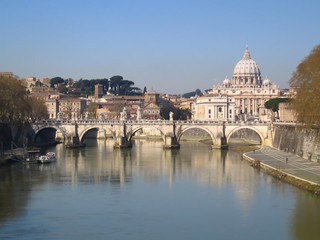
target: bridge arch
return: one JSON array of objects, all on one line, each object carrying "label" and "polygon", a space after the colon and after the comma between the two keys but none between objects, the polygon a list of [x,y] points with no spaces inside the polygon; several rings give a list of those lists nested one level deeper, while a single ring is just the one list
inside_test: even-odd
[{"label": "bridge arch", "polygon": [[212,144],[214,144],[216,137],[208,128],[201,126],[189,126],[185,128],[177,134],[177,140],[179,144],[180,142],[180,140],[183,134],[187,131],[191,129],[200,129],[206,132],[210,135],[212,142]]},{"label": "bridge arch", "polygon": [[93,129],[97,129],[98,131],[103,130],[106,132],[110,132],[111,133],[113,138],[115,138],[115,135],[112,128],[110,127],[105,127],[95,126],[92,126],[88,127],[81,131],[81,133],[79,135],[79,140],[82,141],[83,139],[83,138],[87,132]]},{"label": "bridge arch", "polygon": [[260,144],[264,144],[264,137],[262,133],[260,131],[253,127],[249,126],[241,126],[237,127],[232,130],[228,133],[226,137],[227,139],[227,143],[229,143],[229,141],[232,135],[233,134],[238,131],[242,129],[249,129],[256,133],[259,136],[260,140]]},{"label": "bridge arch", "polygon": [[67,134],[65,130],[60,128],[56,126],[52,126],[50,125],[48,126],[44,126],[37,129],[35,131],[32,137],[32,142],[35,142],[37,135],[42,131],[46,129],[55,129],[55,130],[60,132],[62,134],[63,138],[63,140],[66,140],[67,138]]},{"label": "bridge arch", "polygon": [[136,135],[134,134],[140,130],[146,129],[148,128],[155,129],[159,131],[161,135],[161,137],[163,140],[164,142],[165,138],[165,134],[159,127],[151,126],[140,126],[133,128],[128,134],[128,140],[131,141],[133,136]]}]

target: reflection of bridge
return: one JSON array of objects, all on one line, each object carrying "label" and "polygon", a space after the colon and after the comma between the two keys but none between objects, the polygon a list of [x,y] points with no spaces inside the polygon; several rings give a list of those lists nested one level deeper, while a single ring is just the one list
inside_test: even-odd
[{"label": "reflection of bridge", "polygon": [[201,129],[208,133],[212,140],[212,148],[221,148],[226,147],[232,134],[242,129],[250,129],[259,135],[262,145],[272,145],[272,128],[269,123],[241,122],[243,123],[210,122],[208,121],[169,121],[153,120],[155,121],[145,120],[133,121],[129,120],[125,121],[103,120],[89,120],[63,121],[58,120],[54,121],[46,121],[34,123],[32,126],[35,132],[34,135],[34,139],[41,130],[52,128],[56,130],[56,140],[69,141],[76,136],[79,136],[80,141],[84,139],[85,134],[94,129],[97,130],[97,138],[105,138],[109,135],[112,136],[115,142],[113,146],[120,148],[132,147],[131,142],[132,138],[136,133],[141,131],[148,132],[156,132],[163,138],[164,148],[179,148],[180,144],[179,143],[182,136],[185,132],[191,129]]}]

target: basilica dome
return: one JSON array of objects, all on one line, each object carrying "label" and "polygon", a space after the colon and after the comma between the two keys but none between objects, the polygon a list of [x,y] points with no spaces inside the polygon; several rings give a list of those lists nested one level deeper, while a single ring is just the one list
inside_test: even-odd
[{"label": "basilica dome", "polygon": [[234,73],[232,74],[236,75],[259,74],[260,76],[260,70],[258,64],[252,59],[251,58],[249,50],[247,48],[244,53],[243,57],[236,65],[234,69]]},{"label": "basilica dome", "polygon": [[261,74],[260,69],[257,63],[251,58],[250,53],[248,48],[246,48],[243,57],[236,65],[234,69],[233,76],[233,84],[238,85],[261,85]]}]

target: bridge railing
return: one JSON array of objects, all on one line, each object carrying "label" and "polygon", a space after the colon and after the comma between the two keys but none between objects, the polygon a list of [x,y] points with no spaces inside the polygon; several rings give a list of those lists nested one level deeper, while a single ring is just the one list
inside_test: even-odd
[{"label": "bridge railing", "polygon": [[[45,125],[49,126],[56,125],[68,125],[77,123],[81,125],[84,124],[95,124],[99,125],[102,124],[117,125],[125,123],[128,124],[133,124],[156,125],[172,125],[173,123],[177,124],[194,125],[206,125],[210,124],[219,126],[224,124],[229,125],[267,125],[271,122],[253,121],[235,121],[231,122],[221,121],[194,120],[151,120],[144,119],[138,120],[126,120],[104,119],[105,120],[97,119],[88,119],[70,120],[66,120],[50,119],[48,120],[42,120],[34,122],[34,124],[39,125]],[[276,124],[289,124],[287,123],[273,123]]]}]

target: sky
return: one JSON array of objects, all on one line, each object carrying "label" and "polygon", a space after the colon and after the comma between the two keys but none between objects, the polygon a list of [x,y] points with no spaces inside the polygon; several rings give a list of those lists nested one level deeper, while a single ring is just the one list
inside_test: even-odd
[{"label": "sky", "polygon": [[259,65],[263,79],[267,77],[281,88],[288,88],[290,79],[297,66],[320,41],[320,0],[270,0],[266,1],[248,0],[237,1],[233,0],[0,0],[0,72],[11,72],[20,77],[52,78],[57,76],[77,80],[84,79],[108,78],[120,74],[124,79],[133,81],[136,87],[145,88],[161,93],[181,94],[199,89],[203,91],[221,83],[227,77],[231,79],[235,66],[242,58],[247,45],[252,57]]}]

